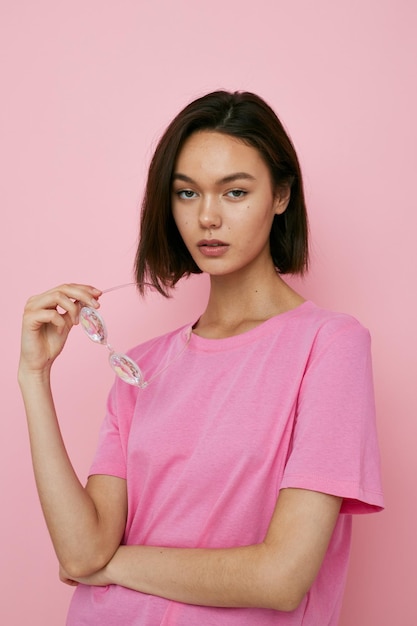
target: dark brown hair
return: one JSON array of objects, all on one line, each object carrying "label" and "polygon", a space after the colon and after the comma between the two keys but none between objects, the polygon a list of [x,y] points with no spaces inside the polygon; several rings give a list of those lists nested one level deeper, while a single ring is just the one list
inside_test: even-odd
[{"label": "dark brown hair", "polygon": [[308,266],[308,227],[301,171],[295,149],[282,124],[270,106],[254,93],[217,91],[208,94],[190,103],[171,122],[158,144],[150,165],[141,216],[140,238],[135,261],[135,272],[138,285],[145,282],[152,283],[164,296],[184,276],[201,272],[185,246],[174,221],[171,208],[172,178],[177,157],[186,139],[196,131],[210,130],[236,137],[259,151],[269,169],[275,189],[287,186],[291,188],[290,201],[284,213],[275,216],[270,235],[270,246],[273,262],[280,273],[304,274]]}]

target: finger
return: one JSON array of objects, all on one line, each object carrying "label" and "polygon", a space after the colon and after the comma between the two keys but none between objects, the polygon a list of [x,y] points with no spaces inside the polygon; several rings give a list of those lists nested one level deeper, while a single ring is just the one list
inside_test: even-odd
[{"label": "finger", "polygon": [[92,287],[88,287],[81,285],[65,284],[38,295],[31,297],[27,302],[25,309],[25,314],[42,310],[57,309],[58,307],[71,318],[72,324],[78,323],[78,318],[81,302],[95,308],[99,307],[98,299],[100,291]]},{"label": "finger", "polygon": [[54,302],[63,297],[65,297],[73,301],[78,301],[93,305],[97,302],[97,298],[102,294],[102,291],[92,286],[69,283],[60,285],[33,297],[28,300],[28,303],[32,303],[36,305],[46,306],[50,305],[54,306]]},{"label": "finger", "polygon": [[64,294],[69,298],[76,302],[80,302],[87,305],[92,306],[96,306],[99,298],[103,292],[93,286],[71,283],[62,285],[50,291],[58,291]]},{"label": "finger", "polygon": [[42,310],[29,312],[25,314],[23,324],[24,328],[35,331],[39,330],[43,325],[50,324],[56,327],[59,332],[63,332],[68,325],[68,317],[67,319],[55,309],[40,309]]},{"label": "finger", "polygon": [[55,308],[27,310],[23,317],[22,329],[31,332],[38,332],[43,328],[41,327],[53,326],[59,335],[68,334],[73,326],[79,322],[79,303],[71,303],[68,307],[70,308],[75,307],[71,313],[65,311],[62,313]]}]

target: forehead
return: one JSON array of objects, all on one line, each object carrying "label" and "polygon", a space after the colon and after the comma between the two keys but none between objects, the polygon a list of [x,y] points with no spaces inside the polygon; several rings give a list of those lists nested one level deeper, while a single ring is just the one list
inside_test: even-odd
[{"label": "forehead", "polygon": [[199,131],[192,134],[184,143],[178,155],[174,169],[174,173],[190,174],[191,172],[212,174],[217,176],[232,173],[238,171],[254,171],[258,173],[264,172],[268,173],[268,169],[258,150],[236,137],[214,131]]}]

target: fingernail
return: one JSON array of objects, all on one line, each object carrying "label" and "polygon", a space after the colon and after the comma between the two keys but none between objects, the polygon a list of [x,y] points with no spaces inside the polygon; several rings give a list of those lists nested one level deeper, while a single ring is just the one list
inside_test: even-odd
[{"label": "fingernail", "polygon": [[94,308],[98,308],[100,306],[98,301],[94,298],[91,298],[90,301],[90,305],[94,307]]}]

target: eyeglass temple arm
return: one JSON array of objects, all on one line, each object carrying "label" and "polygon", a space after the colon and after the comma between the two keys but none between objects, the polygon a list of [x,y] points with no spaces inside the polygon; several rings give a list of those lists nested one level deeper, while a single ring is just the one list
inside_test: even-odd
[{"label": "eyeglass temple arm", "polygon": [[[130,283],[126,283],[108,288],[104,290],[102,290],[102,294],[108,293],[117,290],[130,286],[134,286],[138,284],[134,282],[128,282]],[[155,289],[154,285],[145,282],[140,284],[142,285],[153,288],[155,291]]]}]

